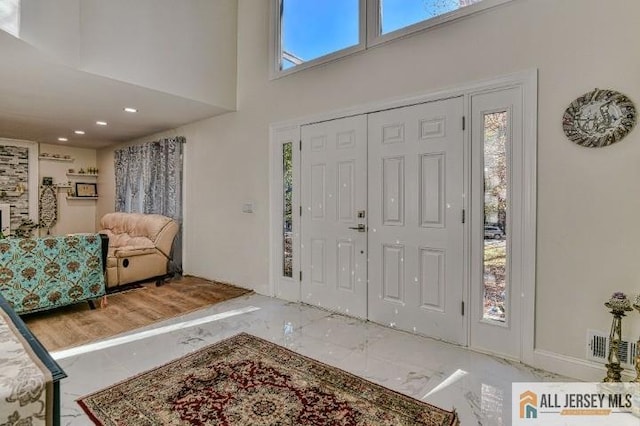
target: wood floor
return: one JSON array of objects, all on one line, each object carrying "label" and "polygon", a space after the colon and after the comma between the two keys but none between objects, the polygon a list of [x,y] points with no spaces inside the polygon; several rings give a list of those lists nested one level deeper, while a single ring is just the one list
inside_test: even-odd
[{"label": "wood floor", "polygon": [[43,312],[26,315],[22,317],[32,332],[49,351],[72,347],[115,335],[173,317],[204,308],[213,304],[249,293],[248,290],[195,277],[187,276],[179,280],[168,282],[159,288],[152,282],[130,290],[109,295],[107,307],[102,308],[98,306],[95,310],[91,310],[87,302]]}]

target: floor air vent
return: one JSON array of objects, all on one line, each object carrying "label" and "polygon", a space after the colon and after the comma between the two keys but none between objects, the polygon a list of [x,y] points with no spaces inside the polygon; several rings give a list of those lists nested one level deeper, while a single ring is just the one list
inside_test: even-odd
[{"label": "floor air vent", "polygon": [[[607,333],[593,330],[588,330],[587,339],[587,359],[604,364],[607,363],[609,348],[609,337]],[[619,348],[619,356],[622,366],[628,368],[634,368],[637,348],[636,343],[631,341],[628,338],[624,337]]]}]

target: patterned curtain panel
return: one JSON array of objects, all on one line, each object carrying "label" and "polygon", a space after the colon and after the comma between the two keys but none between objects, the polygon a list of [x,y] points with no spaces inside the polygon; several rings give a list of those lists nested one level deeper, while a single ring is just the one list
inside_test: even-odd
[{"label": "patterned curtain panel", "polygon": [[115,207],[116,211],[122,212],[126,211],[127,199],[128,175],[127,171],[129,158],[128,155],[128,149],[123,149],[115,150],[114,161],[114,167],[116,186],[116,194]]},{"label": "patterned curtain panel", "polygon": [[[183,178],[183,145],[186,141],[184,137],[175,137],[126,147],[115,151],[114,163],[116,178],[116,211],[160,214],[173,218],[181,225],[183,218],[182,212],[183,206],[182,194]],[[170,273],[182,273],[182,226],[181,226],[174,243]]]}]

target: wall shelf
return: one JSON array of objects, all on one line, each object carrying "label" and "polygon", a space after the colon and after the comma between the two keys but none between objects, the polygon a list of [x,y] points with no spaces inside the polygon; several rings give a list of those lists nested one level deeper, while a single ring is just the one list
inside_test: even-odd
[{"label": "wall shelf", "polygon": [[72,158],[57,157],[47,156],[43,156],[41,155],[37,158],[40,160],[58,161],[67,162],[72,162],[76,159]]},{"label": "wall shelf", "polygon": [[98,177],[98,174],[80,173],[66,173],[66,176],[71,177]]},{"label": "wall shelf", "polygon": [[65,197],[69,200],[96,200],[98,199],[97,195],[96,197],[84,197],[70,196]]},{"label": "wall shelf", "polygon": [[8,198],[15,198],[19,197],[24,194],[28,192],[25,190],[24,192],[12,191],[0,191],[0,193],[2,192],[4,192],[4,196],[3,196],[0,194],[0,200],[5,200]]}]

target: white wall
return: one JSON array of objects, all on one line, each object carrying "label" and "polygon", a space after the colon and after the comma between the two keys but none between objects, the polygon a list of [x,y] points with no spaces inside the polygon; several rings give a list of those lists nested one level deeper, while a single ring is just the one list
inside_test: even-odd
[{"label": "white wall", "polygon": [[82,0],[81,17],[82,44],[81,49],[82,69],[94,73],[192,99],[233,109],[235,105],[236,73],[236,28],[237,0],[231,0],[135,0]]},{"label": "white wall", "polygon": [[[86,171],[87,167],[97,167],[97,155],[96,150],[59,145],[45,144],[40,144],[40,153],[58,154],[63,157],[68,154],[74,161],[68,162],[49,160],[39,160],[39,169],[40,181],[44,177],[52,177],[54,184],[70,182],[73,186],[76,181],[92,183],[97,182],[95,177],[68,177],[67,174],[70,168],[77,172],[82,168]],[[58,193],[58,219],[56,225],[50,229],[52,235],[64,235],[70,233],[93,232],[97,231],[96,224],[96,200],[67,200],[67,188],[59,188]],[[98,196],[102,194],[102,188],[98,184]],[[46,235],[47,229],[40,230],[40,235]]]},{"label": "white wall", "polygon": [[80,0],[56,0],[52,1],[30,0],[20,0],[20,30],[19,35],[21,39],[44,51],[50,52],[53,56],[57,57],[65,63],[74,66],[79,63],[80,45],[79,23],[80,7]]},{"label": "white wall", "polygon": [[[177,133],[187,137],[187,183],[190,196],[185,217],[189,273],[236,283],[263,293],[268,293],[269,217],[268,192],[268,127],[270,123],[386,99],[431,91],[532,68],[539,68],[538,227],[536,322],[536,348],[584,359],[586,329],[608,330],[611,318],[602,304],[615,289],[632,293],[640,291],[640,272],[636,258],[640,250],[640,228],[636,219],[640,210],[640,130],[636,129],[622,142],[603,149],[586,149],[569,142],[562,132],[561,119],[564,110],[572,100],[595,87],[616,89],[640,103],[640,55],[636,55],[640,2],[610,0],[604,8],[600,0],[518,0],[480,14],[331,63],[272,81],[268,80],[269,9],[267,1],[239,0],[238,19],[238,111],[176,129]],[[625,324],[634,340],[640,331],[638,313],[632,313]],[[255,201],[255,214],[241,214],[241,203]],[[108,152],[100,152],[101,163],[109,163]]]},{"label": "white wall", "polygon": [[66,63],[81,70],[163,92],[234,110],[236,103],[236,54],[237,0],[108,0],[23,0],[20,37],[24,40]]}]

